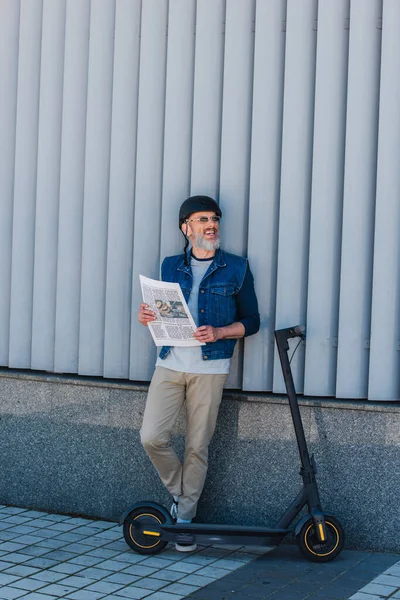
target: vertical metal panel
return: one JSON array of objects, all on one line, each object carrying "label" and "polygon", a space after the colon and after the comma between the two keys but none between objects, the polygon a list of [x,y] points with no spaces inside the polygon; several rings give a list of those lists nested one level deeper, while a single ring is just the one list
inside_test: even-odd
[{"label": "vertical metal panel", "polygon": [[258,0],[256,8],[254,73],[250,189],[248,254],[259,301],[261,320],[261,328],[259,334],[245,340],[243,388],[250,390],[271,390],[273,373],[277,254],[280,180],[283,92],[284,57],[285,53],[285,36],[283,24],[286,17],[286,0],[274,0],[262,1]]},{"label": "vertical metal panel", "polygon": [[[285,85],[283,119],[281,191],[279,229],[276,329],[305,322],[307,293],[309,227],[313,126],[315,59],[317,4],[315,0],[302,1],[288,0],[287,9],[285,70]],[[304,353],[300,347],[292,364],[294,380],[298,391],[303,390],[303,373]],[[274,365],[274,391],[279,392],[285,391],[278,358]]]},{"label": "vertical metal panel", "polygon": [[349,16],[349,0],[319,0],[318,16],[314,128],[313,168],[312,183],[307,320],[307,335],[304,394],[330,396],[335,395],[338,323],[342,205],[347,79],[348,31],[344,26]]},{"label": "vertical metal panel", "polygon": [[98,375],[103,375],[104,344],[105,294],[109,183],[113,62],[115,15],[115,0],[96,0],[91,6],[86,134],[85,177],[83,219],[81,298],[80,311],[79,362],[79,373]]},{"label": "vertical metal panel", "polygon": [[[220,203],[223,213],[223,219],[221,228],[222,238],[226,230],[228,239],[224,242],[224,249],[244,256],[247,249],[247,230],[251,129],[252,89],[254,46],[255,1],[228,0],[226,7],[224,70],[222,110],[220,190]],[[231,388],[241,388],[242,372],[242,360],[241,345],[238,345],[232,360],[230,373],[225,386]]]},{"label": "vertical metal panel", "polygon": [[7,0],[0,3],[0,184],[1,206],[0,231],[0,279],[1,283],[0,292],[0,365],[8,365],[9,350],[10,309],[12,230],[13,206],[15,142],[16,123],[17,83],[20,5],[19,1]]},{"label": "vertical metal panel", "polygon": [[371,332],[371,341],[368,397],[372,400],[400,400],[400,371],[399,367],[400,331],[400,200],[400,115],[399,111],[400,101],[400,35],[400,3],[396,0],[385,0],[383,7],[382,50],[382,62],[380,80],[380,101],[377,182],[373,280]]},{"label": "vertical metal panel", "polygon": [[60,187],[59,225],[58,246],[56,318],[55,360],[55,371],[77,373],[78,367],[79,323],[83,202],[85,153],[88,58],[90,11],[90,0],[67,0],[66,17],[63,99]]},{"label": "vertical metal panel", "polygon": [[153,372],[156,353],[153,342],[146,328],[139,324],[136,317],[141,299],[139,277],[141,273],[154,278],[159,278],[159,263],[160,257],[159,244],[161,221],[161,208],[165,86],[167,11],[167,0],[146,0],[142,6],[142,21],[140,59],[137,155],[136,169],[134,243],[131,344],[130,365],[130,379],[149,380]]},{"label": "vertical metal panel", "polygon": [[16,128],[16,141],[12,258],[9,365],[12,367],[29,368],[31,363],[32,299],[34,238],[37,160],[39,92],[42,15],[42,0],[33,0],[29,2],[22,2],[20,13],[20,31]]},{"label": "vertical metal panel", "polygon": [[225,230],[229,236],[225,244],[226,248],[243,256],[247,249],[247,227],[251,129],[252,91],[254,44],[254,34],[255,4],[253,0],[246,2],[242,0],[227,0],[226,12],[225,46],[222,117],[220,192],[220,203],[223,211],[222,234]]},{"label": "vertical metal panel", "polygon": [[57,248],[61,145],[61,128],[65,23],[65,0],[43,0],[43,11],[40,84],[39,124],[36,207],[32,327],[32,355],[31,368],[52,371],[54,366],[55,314],[57,265]]},{"label": "vertical metal panel", "polygon": [[104,354],[104,376],[109,377],[127,378],[129,374],[129,356],[131,309],[134,194],[137,121],[137,112],[141,0],[117,0],[116,8],[112,112],[111,150],[110,151],[110,184],[107,251],[107,263]]},{"label": "vertical metal panel", "polygon": [[382,8],[380,0],[353,0],[351,4],[350,22],[348,96],[345,160],[344,196],[339,318],[339,337],[336,393],[338,397],[367,397],[371,306],[372,260],[376,182],[377,132],[381,30],[377,27]]},{"label": "vertical metal panel", "polygon": [[180,204],[189,194],[190,182],[191,145],[192,135],[194,47],[195,19],[195,5],[194,0],[169,0],[166,82],[164,145],[162,199],[162,217],[160,253],[161,257],[178,253],[182,250],[183,236],[178,232],[177,221],[177,215]]},{"label": "vertical metal panel", "polygon": [[217,199],[219,192],[221,129],[222,78],[223,70],[224,34],[225,0],[197,0],[195,48],[195,55],[193,111],[191,182],[191,194],[205,194]]}]

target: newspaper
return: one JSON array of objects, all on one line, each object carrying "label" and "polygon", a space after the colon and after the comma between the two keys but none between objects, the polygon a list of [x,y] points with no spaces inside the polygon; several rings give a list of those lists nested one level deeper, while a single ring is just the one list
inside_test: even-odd
[{"label": "newspaper", "polygon": [[142,292],[143,302],[149,305],[156,315],[156,320],[149,323],[148,326],[156,346],[182,346],[184,347],[206,345],[193,338],[193,333],[197,328],[186,302],[179,284],[154,280],[141,275],[139,275]]}]

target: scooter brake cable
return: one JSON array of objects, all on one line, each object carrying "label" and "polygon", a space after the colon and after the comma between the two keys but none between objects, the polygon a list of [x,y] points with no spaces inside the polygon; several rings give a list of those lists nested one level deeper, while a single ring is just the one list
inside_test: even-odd
[{"label": "scooter brake cable", "polygon": [[289,364],[291,364],[293,358],[295,353],[297,350],[300,344],[300,343],[304,340],[300,339],[295,348],[293,351],[293,352],[289,361]]}]

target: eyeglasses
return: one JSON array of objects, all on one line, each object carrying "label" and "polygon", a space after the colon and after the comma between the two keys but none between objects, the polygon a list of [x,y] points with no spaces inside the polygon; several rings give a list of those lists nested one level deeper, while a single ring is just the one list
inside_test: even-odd
[{"label": "eyeglasses", "polygon": [[204,216],[192,219],[188,219],[187,222],[198,221],[196,222],[204,223],[208,223],[208,221],[210,221],[214,223],[218,223],[219,222],[221,217],[216,215],[214,216],[208,217]]}]

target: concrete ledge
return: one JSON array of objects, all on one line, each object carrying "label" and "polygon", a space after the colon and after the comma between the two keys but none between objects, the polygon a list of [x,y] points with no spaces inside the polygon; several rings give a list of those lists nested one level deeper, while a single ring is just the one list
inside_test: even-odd
[{"label": "concrete ledge", "polygon": [[[0,503],[117,520],[130,504],[139,500],[154,499],[169,506],[170,500],[140,445],[139,432],[147,390],[144,384],[6,370],[0,370],[0,448],[2,459],[2,472],[0,480]],[[306,435],[319,467],[318,478],[324,510],[337,516],[345,527],[348,547],[362,549],[400,552],[400,543],[397,533],[400,520],[400,404],[300,398]],[[263,394],[249,394],[227,391],[222,404],[216,433],[211,446],[209,474],[198,515],[209,522],[261,524],[272,524],[296,494],[300,484],[298,453],[286,398]],[[182,417],[176,431],[176,443],[182,451],[184,422]]]}]

